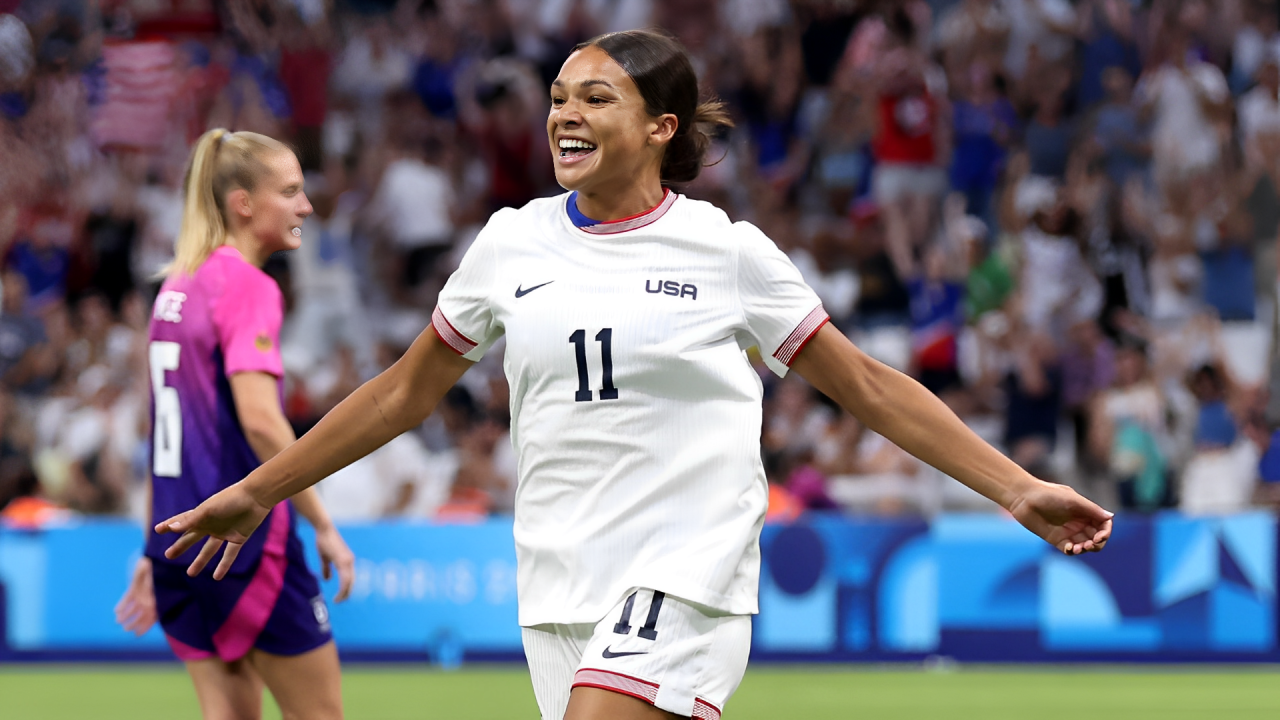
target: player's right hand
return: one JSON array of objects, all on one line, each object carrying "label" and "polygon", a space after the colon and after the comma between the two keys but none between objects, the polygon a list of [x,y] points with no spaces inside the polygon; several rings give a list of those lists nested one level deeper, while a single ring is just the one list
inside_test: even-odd
[{"label": "player's right hand", "polygon": [[187,574],[193,577],[200,574],[225,541],[227,548],[213,574],[214,580],[221,580],[230,569],[243,544],[272,509],[260,503],[239,482],[212,496],[195,508],[158,523],[154,528],[157,533],[182,533],[181,537],[165,552],[167,558],[176,559],[204,538],[208,538],[197,556],[188,568]]},{"label": "player's right hand", "polygon": [[153,626],[157,619],[157,611],[153,585],[151,560],[145,556],[139,559],[132,574],[129,586],[115,608],[116,621],[127,631],[139,636],[143,635]]}]

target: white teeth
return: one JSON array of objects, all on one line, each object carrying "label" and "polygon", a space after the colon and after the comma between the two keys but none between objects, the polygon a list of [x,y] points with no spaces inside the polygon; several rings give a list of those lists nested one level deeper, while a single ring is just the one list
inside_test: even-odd
[{"label": "white teeth", "polygon": [[302,232],[300,227],[296,227],[292,229],[292,234],[296,237],[301,237]]},{"label": "white teeth", "polygon": [[562,149],[572,149],[576,148],[595,149],[595,145],[590,144],[585,141],[574,139],[561,139],[558,146]]}]

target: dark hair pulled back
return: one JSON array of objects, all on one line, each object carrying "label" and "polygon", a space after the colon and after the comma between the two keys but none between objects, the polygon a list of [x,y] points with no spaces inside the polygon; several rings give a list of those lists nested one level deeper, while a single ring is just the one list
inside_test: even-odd
[{"label": "dark hair pulled back", "polygon": [[686,51],[676,39],[655,30],[631,30],[600,35],[576,46],[574,51],[593,46],[602,49],[622,68],[637,86],[645,103],[646,112],[653,116],[671,113],[677,117],[677,129],[664,153],[661,169],[662,183],[682,183],[694,180],[708,163],[704,162],[714,133],[719,129],[734,126],[722,102],[714,98],[700,102],[697,79]]}]

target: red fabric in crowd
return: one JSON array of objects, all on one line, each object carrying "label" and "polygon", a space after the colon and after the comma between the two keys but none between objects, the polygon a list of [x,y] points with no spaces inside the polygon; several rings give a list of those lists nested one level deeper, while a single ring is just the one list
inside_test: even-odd
[{"label": "red fabric in crowd", "polygon": [[877,161],[897,163],[933,163],[936,157],[934,137],[937,123],[937,103],[926,91],[897,95],[881,95],[878,107],[880,126],[873,143],[873,151]]}]

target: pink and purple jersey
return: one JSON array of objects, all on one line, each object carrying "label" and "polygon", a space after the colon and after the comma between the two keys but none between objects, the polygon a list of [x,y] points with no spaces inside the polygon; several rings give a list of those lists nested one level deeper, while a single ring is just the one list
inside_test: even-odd
[{"label": "pink and purple jersey", "polygon": [[[191,509],[217,492],[242,479],[260,464],[239,422],[228,378],[239,372],[263,372],[282,377],[279,337],[283,314],[283,296],[278,286],[268,275],[245,260],[236,249],[224,245],[216,250],[193,275],[175,274],[165,280],[156,299],[149,329],[149,361],[152,395],[152,517],[158,520]],[[254,533],[235,562],[235,570],[247,569],[260,555],[267,532]],[[151,533],[145,553],[154,560],[165,561],[163,553],[178,536]],[[262,527],[273,526],[269,517]],[[190,556],[174,562],[188,563]]]}]

